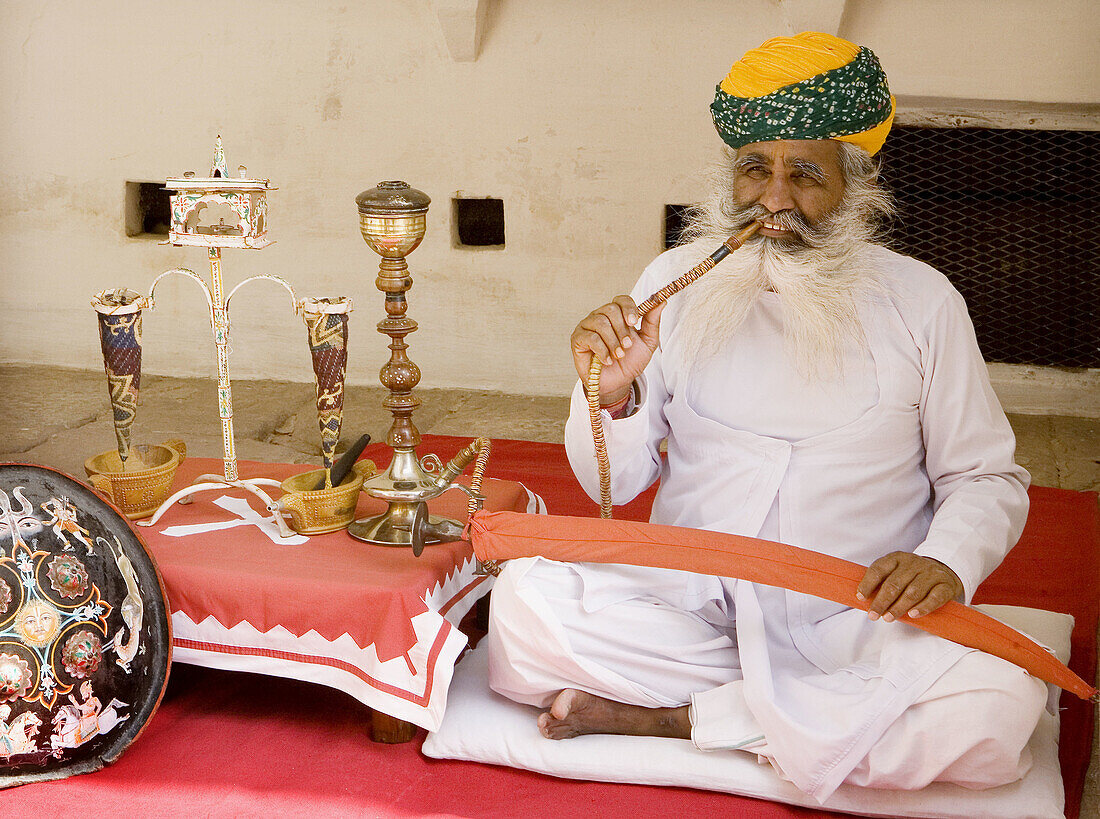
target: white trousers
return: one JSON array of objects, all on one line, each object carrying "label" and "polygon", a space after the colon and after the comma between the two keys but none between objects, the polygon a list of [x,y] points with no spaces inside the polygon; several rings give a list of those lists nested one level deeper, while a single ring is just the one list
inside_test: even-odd
[{"label": "white trousers", "polygon": [[[509,562],[493,588],[489,634],[491,688],[512,700],[545,708],[563,688],[574,688],[616,701],[648,707],[690,706],[693,743],[702,750],[745,750],[771,763],[782,777],[785,773],[768,752],[768,742],[744,701],[734,628],[714,611],[685,612],[653,597],[639,596],[586,612],[581,600],[581,579],[569,566],[539,559]],[[972,788],[992,787],[1019,780],[1032,766],[1026,746],[1049,695],[1045,684],[1004,660],[974,650],[963,657],[894,722],[845,780],[849,784],[875,788],[919,789],[934,781],[946,781]]]}]

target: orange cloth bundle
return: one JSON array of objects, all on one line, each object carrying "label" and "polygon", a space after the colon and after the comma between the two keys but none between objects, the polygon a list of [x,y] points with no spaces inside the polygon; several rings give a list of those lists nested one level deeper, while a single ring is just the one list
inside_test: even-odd
[{"label": "orange cloth bundle", "polygon": [[[840,558],[775,542],[717,532],[632,521],[485,511],[476,513],[469,523],[469,535],[477,557],[483,561],[539,556],[558,561],[620,564],[684,570],[785,588],[867,611],[870,602],[856,599],[856,588],[867,567]],[[1084,699],[1097,699],[1097,691],[1031,639],[983,613],[956,602],[951,602],[922,618],[898,618],[903,622],[970,648],[978,649],[1016,664],[1034,676],[1069,691]]]}]

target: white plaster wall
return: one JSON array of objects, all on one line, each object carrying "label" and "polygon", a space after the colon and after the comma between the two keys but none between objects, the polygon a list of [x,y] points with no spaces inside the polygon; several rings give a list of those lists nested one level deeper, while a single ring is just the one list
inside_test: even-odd
[{"label": "white plaster wall", "polygon": [[[581,314],[628,287],[661,247],[663,204],[699,198],[702,168],[719,149],[707,112],[714,86],[742,52],[785,28],[775,1],[492,0],[478,60],[455,63],[429,0],[195,3],[0,1],[0,361],[101,367],[91,293],[123,284],[143,292],[158,272],[179,265],[205,272],[202,249],[164,247],[149,238],[124,236],[123,195],[125,180],[155,181],[190,170],[207,173],[214,136],[221,132],[230,168],[243,164],[280,188],[269,195],[270,236],[278,243],[262,251],[225,250],[222,264],[228,287],[256,272],[284,275],[304,295],[348,295],[354,299],[348,379],[372,384],[389,351],[373,327],[382,316],[382,296],[373,286],[377,260],[358,235],[355,195],[383,179],[404,179],[433,197],[425,242],[409,259],[415,282],[408,312],[422,328],[410,337],[410,355],[424,370],[423,386],[461,386],[540,394],[564,393],[574,380],[566,337]],[[898,94],[1062,102],[1098,102],[1097,14],[1091,0],[908,0],[848,0],[839,34],[876,49]],[[311,379],[305,332],[282,289],[265,282],[248,285],[233,299],[233,377]],[[183,375],[213,375],[216,370],[202,295],[195,283],[181,279],[158,285],[158,308],[145,319],[145,371]],[[505,201],[507,248],[475,250],[452,247],[450,199],[459,191]]]}]

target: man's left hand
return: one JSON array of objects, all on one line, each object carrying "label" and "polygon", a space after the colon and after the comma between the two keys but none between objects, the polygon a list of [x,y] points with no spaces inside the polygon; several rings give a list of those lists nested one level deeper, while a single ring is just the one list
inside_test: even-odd
[{"label": "man's left hand", "polygon": [[867,570],[857,589],[857,597],[861,600],[871,599],[869,615],[872,620],[882,617],[887,623],[907,615],[911,618],[924,616],[963,594],[964,588],[959,578],[950,568],[936,560],[905,552],[897,551],[879,558]]}]

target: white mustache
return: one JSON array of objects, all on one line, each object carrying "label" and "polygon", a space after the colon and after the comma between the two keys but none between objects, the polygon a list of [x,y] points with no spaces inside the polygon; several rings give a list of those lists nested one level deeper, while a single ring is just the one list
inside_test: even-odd
[{"label": "white mustache", "polygon": [[[760,221],[769,226],[790,232],[796,237],[797,242],[812,248],[820,247],[826,240],[826,231],[811,225],[804,215],[793,209],[773,213],[762,205],[753,205],[743,210],[744,227],[753,221]],[[772,237],[758,237],[759,240],[787,245],[792,244],[790,240],[778,240]]]}]

